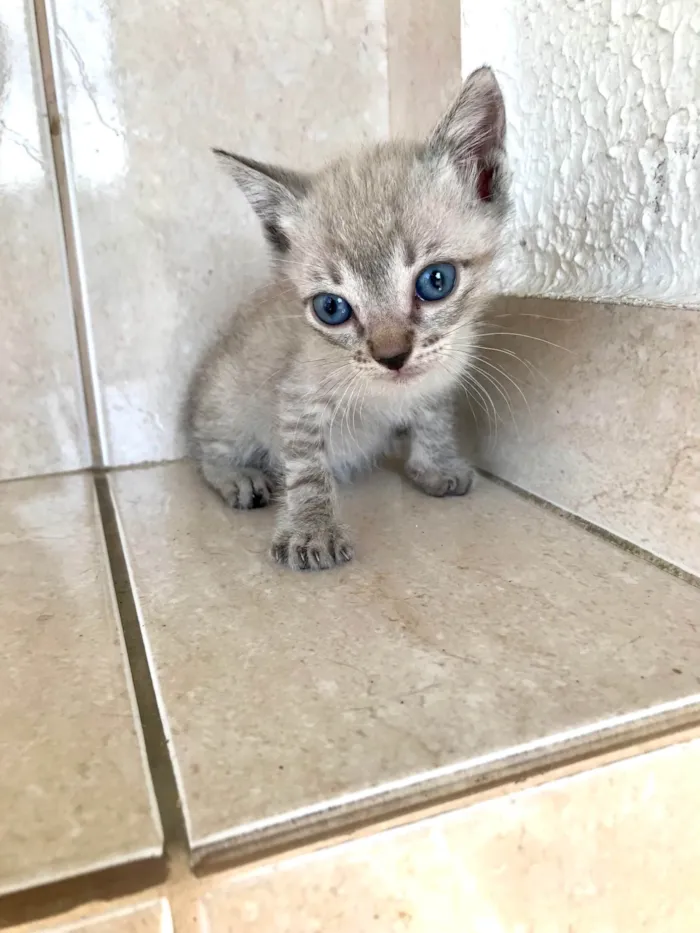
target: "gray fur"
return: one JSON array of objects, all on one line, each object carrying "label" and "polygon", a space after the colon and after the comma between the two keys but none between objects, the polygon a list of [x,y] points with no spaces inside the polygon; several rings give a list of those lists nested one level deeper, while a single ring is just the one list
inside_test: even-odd
[{"label": "gray fur", "polygon": [[[500,90],[490,69],[481,69],[468,78],[455,103],[425,143],[387,142],[334,162],[313,176],[301,175],[216,151],[260,218],[276,257],[277,280],[237,311],[229,330],[204,357],[193,379],[187,409],[188,445],[204,479],[234,508],[265,506],[276,493],[283,499],[272,546],[273,558],[294,569],[324,569],[351,559],[353,546],[338,516],[335,485],[372,464],[387,451],[399,431],[411,437],[406,474],[430,496],[463,495],[469,490],[474,472],[458,455],[452,427],[452,397],[466,378],[478,335],[478,321],[493,291],[491,268],[507,207],[507,174],[504,149],[505,120]],[[435,303],[422,303],[414,294],[415,278],[429,263],[450,261],[458,268],[458,282],[453,294]],[[356,312],[350,322],[337,328],[323,326],[311,312],[311,298],[322,291],[342,295]],[[410,354],[401,372],[390,371],[376,360]]]}]

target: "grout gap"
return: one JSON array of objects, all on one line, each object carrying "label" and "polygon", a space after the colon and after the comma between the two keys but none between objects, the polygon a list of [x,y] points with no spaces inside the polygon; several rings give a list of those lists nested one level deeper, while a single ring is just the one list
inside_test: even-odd
[{"label": "grout gap", "polygon": [[189,852],[183,810],[164,726],[161,718],[153,679],[133,592],[126,558],[107,475],[97,473],[94,478],[110,567],[136,700],[148,761],[164,835],[164,855],[169,864],[181,860],[183,852]]},{"label": "grout gap", "polygon": [[61,117],[56,76],[58,58],[52,36],[52,27],[49,9],[50,0],[33,0],[34,20],[44,98],[47,112],[54,175],[61,225],[63,250],[73,313],[73,320],[84,409],[87,424],[90,456],[92,467],[103,467],[106,461],[106,444],[103,413],[84,278],[82,271],[80,241],[71,182],[68,171],[68,161],[64,122]]}]

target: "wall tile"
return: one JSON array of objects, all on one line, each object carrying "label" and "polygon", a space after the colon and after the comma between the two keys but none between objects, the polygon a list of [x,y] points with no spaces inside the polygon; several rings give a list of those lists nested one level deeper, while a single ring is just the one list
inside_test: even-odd
[{"label": "wall tile", "polygon": [[460,17],[460,0],[386,0],[388,51],[388,64],[391,128],[393,133],[419,139],[427,135],[456,94],[461,82]]},{"label": "wall tile", "polygon": [[493,400],[499,418],[485,416],[483,399],[471,402],[483,427],[479,462],[489,470],[617,534],[694,573],[700,573],[700,316],[695,311],[511,299],[492,314],[484,344],[496,348],[485,356],[478,378]]},{"label": "wall tile", "polygon": [[0,282],[0,399],[0,479],[81,468],[90,462],[70,296],[64,259],[63,242],[32,8],[30,0],[3,0],[0,16]]},{"label": "wall tile", "polygon": [[463,0],[462,52],[464,73],[486,61],[493,65],[504,88],[509,117],[509,150],[514,170],[515,217],[514,246],[503,269],[504,291],[517,294],[700,305],[700,263],[689,259],[700,255],[700,11],[696,0],[590,0],[578,3],[553,0]]},{"label": "wall tile", "polygon": [[216,885],[201,899],[202,929],[217,933],[287,933],[292,930],[340,933],[399,931],[414,933],[530,933],[600,933],[623,930],[627,933],[691,933],[700,927],[700,837],[697,831],[697,774],[700,767],[700,743],[695,741],[638,757],[319,852],[285,860]]},{"label": "wall tile", "polygon": [[145,4],[137,0],[54,0],[55,25],[72,179],[108,438],[107,461],[112,464],[176,457],[184,451],[177,427],[185,386],[203,345],[210,341],[238,301],[266,279],[263,243],[252,214],[231,182],[218,169],[208,147],[216,144],[257,157],[310,167],[343,150],[388,133],[388,95],[384,8],[381,0],[296,0],[281,7],[252,0]]}]

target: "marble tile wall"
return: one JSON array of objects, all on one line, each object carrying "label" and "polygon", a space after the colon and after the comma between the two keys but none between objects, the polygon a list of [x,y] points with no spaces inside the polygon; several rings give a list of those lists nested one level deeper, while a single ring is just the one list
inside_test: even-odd
[{"label": "marble tile wall", "polygon": [[202,346],[210,341],[237,302],[266,279],[266,262],[261,235],[250,210],[229,179],[219,171],[208,147],[217,145],[263,159],[309,168],[361,141],[386,136],[389,130],[385,9],[382,0],[297,0],[281,8],[251,0],[235,2],[144,4],[136,0],[53,0],[51,16],[56,38],[60,90],[76,215],[106,428],[106,462],[112,465],[174,458],[184,452],[177,424],[187,380]]},{"label": "marble tile wall", "polygon": [[62,236],[47,117],[39,65],[32,3],[28,0],[4,0],[0,9],[0,397],[0,479],[78,469],[89,464],[89,450]]},{"label": "marble tile wall", "polygon": [[393,134],[420,138],[430,131],[438,116],[450,103],[461,83],[460,36],[460,0],[386,0],[390,113],[391,130]]}]

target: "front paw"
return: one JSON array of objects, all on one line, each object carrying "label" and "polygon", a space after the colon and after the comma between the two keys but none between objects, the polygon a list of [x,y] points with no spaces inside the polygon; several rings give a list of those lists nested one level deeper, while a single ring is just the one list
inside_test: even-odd
[{"label": "front paw", "polygon": [[408,463],[406,469],[407,476],[425,493],[433,497],[462,496],[469,492],[473,484],[475,473],[470,465],[462,461],[455,461],[446,466],[419,465]]},{"label": "front paw", "polygon": [[279,527],[275,533],[271,549],[272,558],[278,563],[294,570],[324,570],[349,562],[353,556],[353,548],[344,528],[333,522],[309,527]]}]

